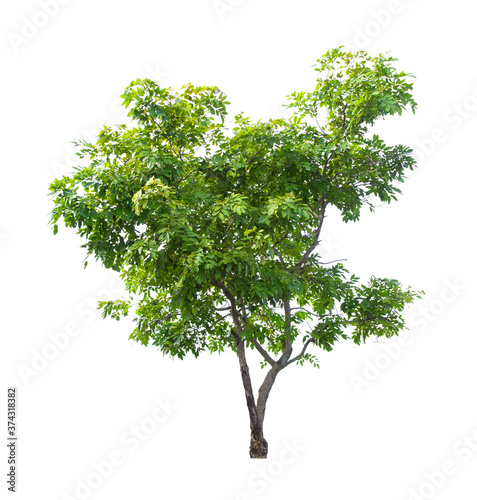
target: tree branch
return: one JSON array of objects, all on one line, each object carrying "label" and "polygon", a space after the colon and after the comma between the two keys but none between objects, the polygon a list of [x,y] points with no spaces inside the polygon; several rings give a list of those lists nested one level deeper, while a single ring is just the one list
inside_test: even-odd
[{"label": "tree branch", "polygon": [[276,242],[274,244],[272,247],[274,249],[282,242],[288,237],[289,233],[288,231],[286,234],[285,232],[285,235]]},{"label": "tree branch", "polygon": [[277,255],[283,268],[286,269],[286,265],[282,255],[281,256],[281,252],[277,249],[275,247],[274,251]]},{"label": "tree branch", "polygon": [[296,310],[304,311],[305,312],[314,316],[319,317],[317,318],[321,318],[323,317],[314,312],[310,311],[307,309],[303,307],[294,307],[296,308],[291,308],[291,311]]},{"label": "tree branch", "polygon": [[314,115],[315,120],[317,124],[317,126],[320,132],[324,135],[325,135],[324,131],[318,121],[318,119],[317,115]]},{"label": "tree branch", "polygon": [[310,343],[314,343],[315,341],[316,340],[312,337],[310,337],[305,343],[302,350],[300,354],[288,361],[284,366],[285,367],[297,361],[302,357],[305,355],[307,347],[308,347]]},{"label": "tree branch", "polygon": [[302,257],[293,269],[292,274],[295,275],[300,271],[301,267],[306,261],[310,255],[319,243],[319,238],[323,224],[324,220],[326,204],[324,193],[321,198],[321,212],[319,218],[317,229],[316,229],[313,241],[309,248],[307,249]]},{"label": "tree branch", "polygon": [[269,354],[263,347],[255,338],[251,338],[250,340],[253,345],[259,352],[262,356],[272,367],[276,365],[277,365],[277,361],[272,358]]},{"label": "tree branch", "polygon": [[235,221],[235,216],[234,214],[228,226],[225,231],[227,234]]},{"label": "tree branch", "polygon": [[348,260],[346,259],[335,259],[337,260],[333,260],[328,262],[319,262],[320,265],[327,265],[337,262],[343,262]]},{"label": "tree branch", "polygon": [[359,323],[364,323],[371,320],[379,320],[388,322],[392,322],[395,318],[387,316],[378,316],[370,315],[372,316],[368,316],[361,319],[355,319],[354,321],[358,322]]},{"label": "tree branch", "polygon": [[228,300],[229,299],[232,318],[235,326],[236,331],[234,336],[236,339],[237,345],[241,340],[242,326],[240,322],[240,315],[237,309],[237,306],[235,298],[231,292],[223,282],[214,278],[209,281],[214,287],[221,289]]},{"label": "tree branch", "polygon": [[276,377],[283,367],[275,364],[268,372],[262,384],[259,389],[258,397],[257,402],[257,412],[259,421],[263,429],[263,423],[265,414],[266,406],[267,401],[272,387],[275,381]]},{"label": "tree branch", "polygon": [[292,347],[291,336],[291,310],[289,301],[284,299],[285,325],[285,348],[282,354],[277,363],[280,367],[284,366],[290,357],[293,351]]},{"label": "tree branch", "polygon": [[[258,340],[251,336],[250,341],[252,344],[258,351],[267,362],[272,366],[276,365],[277,361],[273,359],[262,345],[258,341]],[[248,316],[247,316],[245,304],[243,299],[241,299],[241,311],[247,330],[249,325],[248,320]]]}]

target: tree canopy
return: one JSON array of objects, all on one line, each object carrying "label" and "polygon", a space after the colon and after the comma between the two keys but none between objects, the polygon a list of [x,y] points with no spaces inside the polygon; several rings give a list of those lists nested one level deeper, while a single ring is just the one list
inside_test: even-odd
[{"label": "tree canopy", "polygon": [[[60,219],[84,238],[86,253],[120,274],[130,295],[122,300],[102,302],[103,314],[117,319],[133,311],[135,324],[131,339],[156,346],[165,354],[180,357],[229,348],[238,353],[254,437],[254,417],[261,433],[267,396],[278,372],[291,363],[318,362],[308,348],[330,351],[339,339],[350,339],[359,344],[371,336],[391,337],[405,327],[402,311],[420,294],[395,279],[372,277],[364,284],[339,262],[324,263],[320,256],[320,237],[327,208],[336,207],[344,222],[358,222],[363,208],[396,200],[406,173],[416,165],[409,147],[402,145],[389,146],[370,130],[377,119],[416,108],[409,75],[393,68],[394,58],[384,55],[372,57],[363,52],[347,52],[340,48],[331,50],[316,62],[317,84],[313,90],[292,92],[287,98],[292,117],[255,122],[241,113],[234,117],[231,128],[227,121],[227,96],[216,87],[186,85],[179,91],[161,87],[150,79],[137,79],[126,88],[122,98],[133,124],[102,128],[95,143],[76,142],[82,163],[71,175],[55,180],[50,187],[54,202],[51,220],[55,234]],[[257,349],[270,369],[255,401],[245,359],[245,348]]]}]

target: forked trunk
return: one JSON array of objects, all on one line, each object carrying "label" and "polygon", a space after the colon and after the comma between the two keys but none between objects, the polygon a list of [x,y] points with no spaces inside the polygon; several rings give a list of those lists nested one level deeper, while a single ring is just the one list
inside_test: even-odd
[{"label": "forked trunk", "polygon": [[[268,444],[263,434],[263,422],[265,413],[266,403],[271,389],[278,373],[283,367],[283,361],[287,361],[291,352],[291,345],[287,341],[287,349],[279,363],[275,363],[268,373],[259,391],[258,399],[257,403],[255,402],[249,370],[246,358],[244,341],[236,331],[232,329],[232,333],[236,342],[236,350],[239,361],[242,379],[250,420],[251,437],[250,446],[250,458],[267,458],[268,452]],[[238,320],[233,297],[231,297],[231,302],[237,331],[241,333],[241,326]]]},{"label": "forked trunk", "polygon": [[252,387],[251,379],[248,366],[246,360],[244,343],[241,339],[237,338],[237,353],[239,360],[243,385],[250,419],[251,438],[250,447],[250,458],[267,458],[268,448],[267,442],[263,436],[263,431],[262,422],[259,417]]},{"label": "forked trunk", "polygon": [[[289,359],[291,352],[291,343],[287,338],[286,349],[278,363],[274,363],[259,391],[258,402],[256,404],[253,392],[250,374],[246,358],[244,341],[241,337],[242,327],[236,304],[236,300],[232,294],[222,282],[214,279],[212,284],[223,291],[225,295],[230,301],[232,315],[235,327],[231,329],[231,333],[234,338],[236,346],[236,352],[238,357],[250,420],[251,435],[250,450],[250,458],[267,458],[268,452],[268,444],[263,435],[263,422],[265,411],[266,403],[268,396],[277,374],[283,367],[285,362]],[[289,317],[289,303],[285,302],[286,307],[287,317]]]},{"label": "forked trunk", "polygon": [[256,404],[252,388],[251,380],[247,363],[246,363],[244,346],[242,342],[238,349],[243,384],[246,397],[247,405],[249,412],[251,433],[250,450],[250,458],[267,458],[268,452],[268,444],[263,434],[263,424],[265,413],[266,403],[271,389],[278,373],[281,369],[279,365],[274,366],[268,373],[259,391],[258,400]]}]

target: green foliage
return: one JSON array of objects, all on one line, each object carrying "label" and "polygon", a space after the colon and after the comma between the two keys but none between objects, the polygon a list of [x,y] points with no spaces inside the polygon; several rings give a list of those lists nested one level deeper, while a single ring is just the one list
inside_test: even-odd
[{"label": "green foliage", "polygon": [[[51,220],[55,235],[60,219],[84,238],[86,253],[120,274],[131,297],[126,300],[99,303],[104,315],[117,319],[128,314],[134,300],[136,327],[130,337],[145,345],[151,343],[169,355],[183,358],[188,353],[198,356],[201,351],[221,352],[226,348],[237,349],[232,330],[240,323],[240,336],[253,348],[259,344],[270,353],[278,355],[299,337],[328,352],[339,338],[351,338],[358,344],[372,335],[391,337],[405,327],[401,311],[420,294],[404,288],[397,281],[372,277],[368,284],[362,284],[340,264],[331,265],[320,262],[319,239],[326,208],[335,206],[345,222],[358,220],[364,205],[373,210],[377,202],[392,202],[400,192],[398,186],[415,164],[410,147],[386,145],[378,136],[367,131],[380,118],[416,108],[407,74],[394,70],[390,56],[369,57],[365,52],[350,53],[335,48],[317,61],[317,86],[312,92],[293,92],[288,98],[293,118],[254,122],[238,114],[230,131],[225,124],[227,99],[217,87],[185,85],[179,93],[147,79],[132,82],[121,97],[135,126],[103,127],[95,143],[77,142],[78,154],[85,164],[49,186],[54,203]],[[305,352],[296,362],[318,364],[316,357]],[[238,305],[234,318],[224,288]],[[323,128],[317,122],[324,112]],[[284,307],[293,304],[289,314]]]}]

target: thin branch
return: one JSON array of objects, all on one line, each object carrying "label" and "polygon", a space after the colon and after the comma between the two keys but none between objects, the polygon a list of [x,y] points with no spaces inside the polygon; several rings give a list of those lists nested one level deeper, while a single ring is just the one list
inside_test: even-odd
[{"label": "thin branch", "polygon": [[226,286],[223,282],[215,279],[211,279],[211,284],[216,287],[223,291],[226,297],[230,303],[232,317],[239,337],[242,330],[241,325],[239,319],[239,314],[238,312],[235,298],[231,292]]},{"label": "thin branch", "polygon": [[[241,315],[237,309],[236,301],[233,295],[223,282],[215,279],[211,279],[211,284],[222,290],[231,303],[230,309],[233,317],[237,332],[233,332],[237,344],[242,340],[241,337],[242,330],[239,319],[240,315]],[[277,363],[260,344],[256,340],[252,338],[251,342],[254,346],[264,358],[265,360],[273,366],[277,364]],[[245,323],[248,325],[248,319],[246,315],[246,309],[242,300],[242,312]]]},{"label": "thin branch", "polygon": [[153,118],[153,123],[157,126],[160,131],[162,136],[167,142],[172,153],[183,163],[184,163],[184,161],[181,152],[182,147],[177,147],[175,151],[172,143],[168,136],[165,132],[162,126]]},{"label": "thin branch", "polygon": [[300,354],[288,361],[284,366],[285,367],[297,361],[302,357],[304,356],[308,347],[310,343],[314,343],[315,341],[315,339],[311,337],[305,342],[305,343],[302,350]]},{"label": "thin branch", "polygon": [[307,318],[306,323],[310,331],[314,330],[313,329],[312,325],[311,324]]},{"label": "thin branch", "polygon": [[301,267],[306,261],[310,255],[319,243],[319,238],[323,224],[324,220],[326,204],[324,193],[321,198],[321,212],[319,216],[319,220],[318,224],[313,241],[309,248],[307,249],[302,257],[293,269],[292,274],[297,274],[300,270]]},{"label": "thin branch", "polygon": [[272,367],[278,364],[278,362],[272,358],[269,354],[263,347],[255,338],[251,338],[250,340],[253,345],[258,351],[262,356]]},{"label": "thin branch", "polygon": [[337,260],[333,260],[328,262],[317,262],[321,265],[328,265],[336,262],[340,262],[347,261],[347,259],[335,259]]},{"label": "thin branch", "polygon": [[325,134],[320,124],[319,124],[317,115],[314,115],[316,123],[317,123],[317,126],[320,132],[324,135],[325,135]]},{"label": "thin branch", "polygon": [[375,316],[371,315],[363,318],[354,320],[355,321],[359,323],[364,323],[371,320],[378,320],[382,321],[391,322],[395,319],[394,317],[384,316]]},{"label": "thin branch", "polygon": [[246,311],[246,307],[243,298],[240,299],[241,306],[241,310],[242,316],[244,320],[246,325],[248,326],[248,317]]},{"label": "thin branch", "polygon": [[285,235],[276,242],[275,243],[272,247],[274,249],[282,242],[288,237],[289,233],[288,231],[286,234],[285,232]]},{"label": "thin branch", "polygon": [[322,318],[322,315],[320,315],[314,312],[310,311],[303,307],[294,307],[296,308],[291,308],[291,311],[296,310],[300,310],[312,315],[316,316],[317,317]]},{"label": "thin branch", "polygon": [[274,249],[274,251],[277,255],[283,268],[286,269],[286,265],[282,255],[281,254],[281,253],[278,249]]},{"label": "thin branch", "polygon": [[230,223],[226,229],[226,231],[225,231],[227,234],[235,221],[235,216],[234,214],[230,222]]},{"label": "thin branch", "polygon": [[285,348],[282,354],[277,363],[282,367],[286,364],[290,357],[293,351],[291,340],[291,310],[289,301],[284,299],[285,325]]},{"label": "thin branch", "polygon": [[278,250],[277,246],[281,243],[286,239],[288,238],[289,232],[286,232],[284,236],[282,237],[271,247],[277,255],[283,268],[286,269],[286,265],[282,255],[280,251]]},{"label": "thin branch", "polygon": [[[275,366],[277,363],[277,361],[273,359],[262,345],[254,337],[250,337],[250,341],[254,347],[255,347],[262,356],[271,366]],[[245,304],[243,298],[240,299],[241,305],[241,315],[243,319],[247,330],[249,325],[247,313]]]},{"label": "thin branch", "polygon": [[343,133],[345,132],[347,127],[345,127],[346,123],[346,114],[348,107],[349,106],[345,103],[343,107],[342,121],[342,125]]}]

